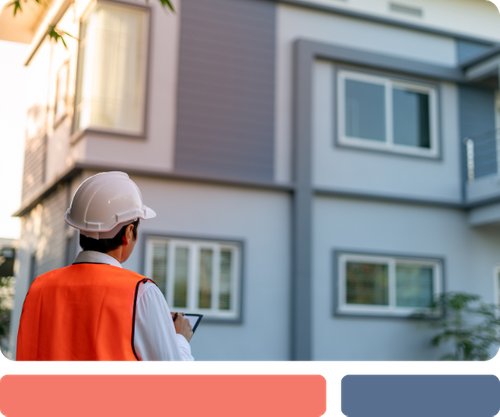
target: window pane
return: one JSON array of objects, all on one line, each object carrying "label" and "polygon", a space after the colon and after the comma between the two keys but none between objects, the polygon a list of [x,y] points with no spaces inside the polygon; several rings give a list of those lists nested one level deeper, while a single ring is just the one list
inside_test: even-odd
[{"label": "window pane", "polygon": [[407,265],[396,265],[396,305],[402,307],[427,307],[432,302],[433,296],[433,268],[429,266]]},{"label": "window pane", "polygon": [[198,304],[199,308],[211,308],[212,280],[212,273],[213,249],[200,249],[199,266],[199,297]]},{"label": "window pane", "polygon": [[168,245],[164,244],[153,244],[152,274],[151,278],[158,286],[164,295],[166,294],[166,277],[167,273],[168,251]]},{"label": "window pane", "polygon": [[366,139],[383,142],[386,140],[385,111],[385,86],[371,83],[346,79],[345,84],[345,132],[346,136],[350,137]]},{"label": "window pane", "polygon": [[175,260],[174,283],[174,307],[187,307],[187,286],[188,274],[189,252],[189,248],[185,247],[175,247]]},{"label": "window pane", "polygon": [[388,277],[388,265],[384,264],[377,264],[353,262],[346,262],[346,303],[351,304],[378,305],[389,305]]},{"label": "window pane", "polygon": [[429,105],[429,94],[397,88],[393,88],[393,125],[394,143],[404,145],[423,148],[430,148],[430,128]]},{"label": "window pane", "polygon": [[232,258],[232,252],[229,250],[221,250],[220,255],[220,273],[219,296],[219,310],[230,310],[231,302],[231,280]]}]

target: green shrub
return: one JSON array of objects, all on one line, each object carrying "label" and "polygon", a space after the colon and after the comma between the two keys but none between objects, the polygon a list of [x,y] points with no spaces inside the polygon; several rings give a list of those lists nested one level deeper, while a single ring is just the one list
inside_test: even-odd
[{"label": "green shrub", "polygon": [[454,352],[443,355],[440,359],[445,360],[470,361],[477,360],[490,360],[492,349],[500,346],[500,309],[498,305],[488,304],[481,300],[481,296],[457,292],[449,292],[443,294],[436,299],[429,308],[424,311],[419,312],[416,316],[430,319],[427,325],[440,330],[431,341],[432,346],[438,346],[446,342],[451,342],[454,346]]}]

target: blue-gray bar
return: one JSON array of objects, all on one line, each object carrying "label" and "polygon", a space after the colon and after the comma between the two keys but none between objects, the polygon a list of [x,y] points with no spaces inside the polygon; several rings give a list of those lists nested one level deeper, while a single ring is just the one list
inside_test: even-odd
[{"label": "blue-gray bar", "polygon": [[500,411],[500,382],[496,376],[492,375],[347,375],[342,380],[342,413],[349,417],[444,417],[450,416],[457,417],[493,417]]}]

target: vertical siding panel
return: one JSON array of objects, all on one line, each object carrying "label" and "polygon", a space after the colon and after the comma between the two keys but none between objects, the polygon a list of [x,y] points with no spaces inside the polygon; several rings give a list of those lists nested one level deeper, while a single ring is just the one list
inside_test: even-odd
[{"label": "vertical siding panel", "polygon": [[182,3],[179,78],[178,111],[175,163],[175,171],[225,177],[272,181],[274,176],[274,70],[275,48],[275,3],[259,0],[189,0]]},{"label": "vertical siding panel", "polygon": [[[475,140],[475,176],[480,177],[496,173],[497,171],[497,163],[495,133],[495,103],[494,90],[473,86],[463,85],[459,87],[459,105],[460,121],[461,147],[464,149],[463,138],[471,138],[482,135]],[[464,180],[466,177],[466,172],[464,172]]]},{"label": "vertical siding panel", "polygon": [[24,160],[22,191],[22,203],[24,203],[30,199],[43,185],[45,181],[45,170],[47,146],[47,136],[44,134],[39,134],[31,138],[26,137]]}]

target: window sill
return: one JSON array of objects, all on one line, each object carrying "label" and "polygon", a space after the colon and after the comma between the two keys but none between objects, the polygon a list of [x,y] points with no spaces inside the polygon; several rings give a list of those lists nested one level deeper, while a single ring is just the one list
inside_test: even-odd
[{"label": "window sill", "polygon": [[389,318],[423,320],[435,320],[441,318],[444,314],[436,315],[427,314],[419,315],[415,313],[426,311],[422,308],[410,309],[388,309],[384,311],[383,309],[372,309],[354,306],[343,306],[337,308],[334,315],[336,316],[351,317],[374,318]]},{"label": "window sill", "polygon": [[146,134],[140,133],[142,134],[133,134],[124,132],[91,128],[78,131],[72,134],[70,140],[70,145],[74,145],[83,137],[90,134],[103,135],[123,139],[127,139],[145,141],[146,139]]},{"label": "window sill", "polygon": [[440,154],[437,150],[430,150],[400,146],[389,146],[384,144],[374,143],[367,141],[346,139],[348,140],[339,140],[335,142],[336,147],[357,150],[381,153],[392,155],[404,156],[435,160],[441,160],[442,158]]},{"label": "window sill", "polygon": [[243,324],[243,321],[241,317],[237,318],[232,318],[212,317],[208,317],[204,316],[202,320],[202,323],[219,324],[233,324],[237,325],[239,324]]}]

